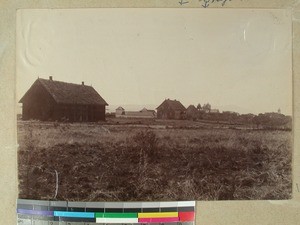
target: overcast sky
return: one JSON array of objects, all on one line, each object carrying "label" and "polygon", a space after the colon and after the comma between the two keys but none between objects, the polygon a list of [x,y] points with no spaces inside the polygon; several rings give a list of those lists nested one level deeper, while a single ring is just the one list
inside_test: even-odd
[{"label": "overcast sky", "polygon": [[56,80],[80,84],[82,80],[88,85],[92,85],[110,105],[150,105],[157,106],[166,98],[179,100],[185,105],[209,102],[215,108],[253,113],[276,111],[279,107],[283,113],[292,115],[292,74],[291,15],[284,10],[206,9],[93,9],[49,10],[18,10],[17,17],[17,102],[37,78],[47,78],[51,75]]}]

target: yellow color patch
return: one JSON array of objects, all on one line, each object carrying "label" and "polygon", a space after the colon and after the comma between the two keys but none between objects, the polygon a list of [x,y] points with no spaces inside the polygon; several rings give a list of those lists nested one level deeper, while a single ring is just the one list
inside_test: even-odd
[{"label": "yellow color patch", "polygon": [[178,217],[178,212],[159,212],[161,213],[157,212],[159,213],[138,213],[138,218],[159,218],[174,217]]}]

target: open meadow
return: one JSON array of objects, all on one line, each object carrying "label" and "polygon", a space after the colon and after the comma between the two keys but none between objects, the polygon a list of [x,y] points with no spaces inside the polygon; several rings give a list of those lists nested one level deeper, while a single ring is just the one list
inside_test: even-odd
[{"label": "open meadow", "polygon": [[110,119],[106,122],[98,123],[67,123],[28,121],[18,121],[18,140],[19,198],[51,199],[79,201],[128,201],[141,200],[145,201],[166,200],[221,200],[236,199],[240,200],[253,199],[286,199],[291,198],[292,186],[291,165],[292,159],[292,132],[287,130],[261,130],[250,127],[233,125],[190,121],[160,120],[142,120]]}]

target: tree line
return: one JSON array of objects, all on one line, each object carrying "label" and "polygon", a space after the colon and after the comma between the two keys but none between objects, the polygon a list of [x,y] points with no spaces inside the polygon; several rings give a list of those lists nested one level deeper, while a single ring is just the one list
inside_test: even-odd
[{"label": "tree line", "polygon": [[227,111],[214,113],[210,113],[211,109],[211,105],[209,103],[203,104],[203,106],[199,103],[196,108],[197,108],[197,112],[193,114],[187,114],[187,119],[200,120],[206,120],[213,121],[218,123],[239,124],[245,124],[253,126],[254,128],[269,129],[281,129],[292,130],[292,117],[287,115],[281,114],[279,110],[278,113],[273,112],[267,113],[261,113],[257,115],[249,113],[250,114],[240,114],[235,112]]}]

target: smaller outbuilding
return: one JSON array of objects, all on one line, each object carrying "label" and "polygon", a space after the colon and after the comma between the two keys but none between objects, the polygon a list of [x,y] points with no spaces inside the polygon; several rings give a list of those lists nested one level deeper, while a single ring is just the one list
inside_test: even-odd
[{"label": "smaller outbuilding", "polygon": [[191,105],[187,108],[186,113],[186,115],[188,119],[194,119],[198,118],[199,112],[197,108],[193,105]]},{"label": "smaller outbuilding", "polygon": [[116,110],[116,114],[115,112],[116,117],[122,117],[120,116],[125,115],[125,109],[123,107],[119,106]]}]

